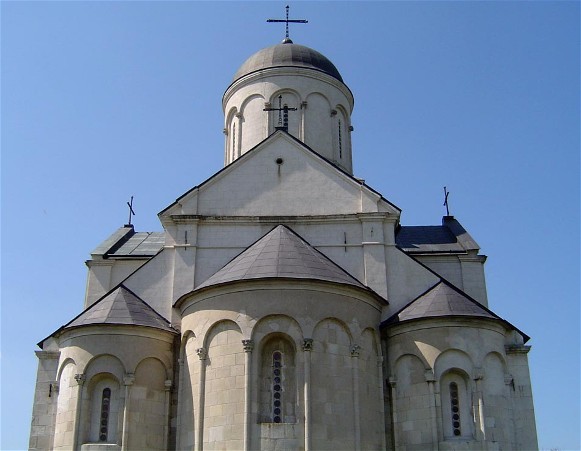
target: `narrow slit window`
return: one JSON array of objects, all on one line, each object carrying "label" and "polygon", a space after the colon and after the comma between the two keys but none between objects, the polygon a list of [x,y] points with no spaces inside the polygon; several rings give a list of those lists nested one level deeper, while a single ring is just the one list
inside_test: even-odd
[{"label": "narrow slit window", "polygon": [[339,154],[339,158],[342,158],[342,124],[341,120],[338,120],[338,140]]},{"label": "narrow slit window", "polygon": [[452,423],[452,427],[453,435],[457,437],[461,436],[461,424],[459,392],[457,383],[452,381],[449,385],[450,397],[450,403]]},{"label": "narrow slit window", "polygon": [[274,423],[281,423],[283,416],[282,412],[283,394],[283,354],[279,350],[272,353],[272,419]]},{"label": "narrow slit window", "polygon": [[236,125],[234,122],[232,129],[232,159],[233,161],[236,157]]},{"label": "narrow slit window", "polygon": [[110,413],[111,390],[110,388],[105,388],[102,393],[99,434],[99,440],[102,442],[106,442],[108,437],[109,413]]}]

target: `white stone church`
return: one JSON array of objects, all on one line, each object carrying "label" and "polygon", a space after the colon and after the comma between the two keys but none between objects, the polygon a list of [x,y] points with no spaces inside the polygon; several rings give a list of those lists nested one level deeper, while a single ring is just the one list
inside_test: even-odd
[{"label": "white stone church", "polygon": [[97,451],[122,450],[538,450],[528,362],[528,335],[489,309],[483,267],[486,259],[476,242],[453,216],[445,216],[437,226],[407,226],[400,223],[402,211],[352,172],[351,120],[354,98],[334,64],[321,53],[288,40],[259,51],[243,62],[223,96],[225,147],[225,167],[159,212],[162,232],[138,232],[128,223],[93,250],[89,262],[86,298],[82,312],[39,343],[39,362],[29,449]]}]

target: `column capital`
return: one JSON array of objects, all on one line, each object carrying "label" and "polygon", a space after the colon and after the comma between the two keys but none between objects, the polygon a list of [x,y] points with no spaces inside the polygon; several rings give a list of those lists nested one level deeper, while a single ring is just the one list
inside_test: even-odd
[{"label": "column capital", "polygon": [[432,369],[427,369],[426,371],[425,369],[424,375],[426,382],[431,383],[435,382],[435,377],[434,373]]},{"label": "column capital", "polygon": [[313,349],[313,339],[311,338],[304,338],[303,341],[302,347],[303,351],[312,351]]},{"label": "column capital", "polygon": [[207,356],[207,350],[204,348],[197,348],[196,350],[196,354],[197,354],[200,360],[205,360]]},{"label": "column capital", "polygon": [[254,341],[250,339],[244,339],[242,341],[244,352],[246,352],[248,353],[253,351],[254,347]]},{"label": "column capital", "polygon": [[85,381],[86,375],[82,373],[76,373],[74,377],[78,385],[83,385]]},{"label": "column capital", "polygon": [[351,357],[359,357],[361,348],[362,347],[357,344],[354,344],[351,348]]},{"label": "column capital", "polygon": [[165,391],[170,391],[173,385],[172,380],[168,379],[169,380],[165,380],[164,384],[165,388]]},{"label": "column capital", "polygon": [[389,385],[394,389],[397,383],[397,378],[394,376],[390,376],[388,380]]},{"label": "column capital", "polygon": [[129,386],[134,384],[135,378],[134,373],[126,373],[123,379],[123,382],[125,386]]},{"label": "column capital", "polygon": [[482,368],[478,367],[475,367],[473,373],[473,379],[476,381],[482,380],[484,378],[484,374]]}]

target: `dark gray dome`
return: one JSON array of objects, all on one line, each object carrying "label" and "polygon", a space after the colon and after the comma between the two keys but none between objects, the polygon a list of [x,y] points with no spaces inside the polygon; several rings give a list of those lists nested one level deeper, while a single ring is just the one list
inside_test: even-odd
[{"label": "dark gray dome", "polygon": [[248,58],[237,71],[233,79],[235,81],[244,76],[259,70],[276,67],[301,67],[316,70],[327,74],[342,82],[344,82],[339,72],[332,62],[320,53],[308,47],[292,43],[292,41],[284,39],[283,43],[260,50]]}]

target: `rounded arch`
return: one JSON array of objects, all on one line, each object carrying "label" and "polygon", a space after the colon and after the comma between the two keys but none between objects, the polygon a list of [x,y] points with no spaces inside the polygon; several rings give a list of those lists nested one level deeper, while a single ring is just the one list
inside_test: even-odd
[{"label": "rounded arch", "polygon": [[245,98],[244,99],[241,104],[239,109],[242,114],[244,114],[244,112],[247,106],[250,102],[258,99],[259,100],[265,100],[265,98],[263,95],[254,93],[256,94],[252,94]]},{"label": "rounded arch", "polygon": [[502,366],[503,371],[506,372],[507,368],[507,363],[504,355],[497,351],[491,351],[484,356],[483,363],[483,368],[486,369],[486,365],[487,359],[492,359],[490,358],[496,357],[501,364]]},{"label": "rounded arch", "polygon": [[114,375],[118,381],[122,381],[125,374],[127,372],[125,366],[119,358],[111,354],[100,354],[93,357],[87,364],[84,371],[87,382],[97,374],[102,373],[110,373]]},{"label": "rounded arch", "polygon": [[376,329],[369,327],[365,327],[361,332],[359,340],[358,338],[359,345],[363,346],[365,342],[371,340],[373,348],[372,348],[376,353],[378,357],[382,356],[381,344],[379,335]]},{"label": "rounded arch", "polygon": [[[329,113],[331,109],[331,103],[328,97],[323,93],[319,91],[313,91],[308,94],[307,95],[305,99],[308,103],[314,100],[315,99],[321,99],[325,104],[328,108]],[[309,103],[307,107],[310,107]]]},{"label": "rounded arch", "polygon": [[225,121],[226,129],[228,129],[229,123],[230,125],[232,119],[238,112],[238,110],[236,106],[232,106],[229,110],[225,116]]},{"label": "rounded arch", "polygon": [[[282,95],[284,100],[285,95],[287,95],[295,97],[295,100],[300,103],[302,100],[301,94],[296,90],[291,88],[285,87],[286,88],[281,88],[273,92],[270,96],[269,101],[273,106],[278,106],[278,96]],[[288,105],[291,106],[293,105]],[[275,104],[276,101],[276,105]]]},{"label": "rounded arch", "polygon": [[494,396],[503,397],[506,388],[505,379],[507,372],[506,362],[501,354],[493,351],[489,353],[484,357],[483,364],[483,368],[484,376],[483,380],[484,390],[487,397]]},{"label": "rounded arch", "polygon": [[76,370],[77,365],[75,361],[72,357],[66,357],[60,365],[57,372],[56,379],[58,381],[60,381],[63,371],[68,364],[72,364]]},{"label": "rounded arch", "polygon": [[226,330],[231,330],[236,331],[242,334],[242,330],[240,326],[236,321],[229,319],[220,319],[211,324],[203,335],[203,348],[207,349],[213,338],[219,333]]},{"label": "rounded arch", "polygon": [[165,380],[171,379],[171,373],[170,371],[161,360],[155,357],[146,357],[137,364],[134,371],[136,385],[142,385],[154,388],[160,390],[164,389]]},{"label": "rounded arch", "polygon": [[471,357],[464,351],[457,349],[448,349],[440,354],[436,359],[434,365],[434,372],[436,379],[440,379],[444,373],[451,369],[461,370],[468,376],[473,374],[474,370],[474,365]]},{"label": "rounded arch", "polygon": [[196,337],[195,333],[191,330],[189,329],[182,333],[182,334],[179,351],[179,359],[183,360],[185,357],[186,346],[187,344],[190,339],[195,339]]},{"label": "rounded arch", "polygon": [[301,325],[293,318],[287,315],[279,314],[272,314],[260,318],[254,325],[251,331],[251,337],[255,343],[262,343],[265,337],[272,333],[283,333],[290,337],[294,342],[295,349],[299,346],[303,336],[303,331]]},{"label": "rounded arch", "polygon": [[313,329],[313,336],[316,336],[317,330],[324,326],[328,323],[334,324],[342,329],[347,335],[349,339],[349,346],[352,346],[354,343],[354,338],[353,340],[354,335],[352,332],[350,327],[343,321],[335,317],[325,317],[316,323]]},{"label": "rounded arch", "polygon": [[58,386],[57,403],[54,435],[55,443],[61,443],[65,446],[72,448],[73,446],[69,431],[73,430],[74,421],[76,413],[77,387],[77,382],[74,376],[77,371],[75,362],[70,357],[64,360],[57,376]]},{"label": "rounded arch", "polygon": [[405,393],[413,387],[418,387],[427,388],[425,375],[427,370],[429,370],[424,361],[420,356],[411,353],[407,353],[398,357],[394,364],[393,371],[395,378],[398,393]]}]

